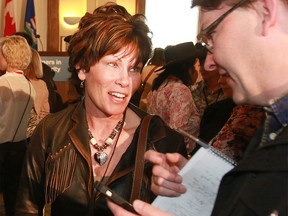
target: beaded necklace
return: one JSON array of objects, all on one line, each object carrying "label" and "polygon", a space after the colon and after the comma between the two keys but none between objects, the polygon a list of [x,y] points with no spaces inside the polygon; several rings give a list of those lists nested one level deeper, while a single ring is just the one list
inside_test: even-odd
[{"label": "beaded necklace", "polygon": [[88,127],[88,132],[90,140],[90,143],[97,151],[94,156],[94,158],[99,165],[104,165],[108,158],[108,154],[103,151],[108,148],[111,144],[113,144],[115,136],[118,134],[123,125],[124,121],[124,115],[123,118],[118,122],[116,126],[112,131],[110,135],[106,139],[103,145],[99,145],[96,140],[93,136],[89,128]]}]

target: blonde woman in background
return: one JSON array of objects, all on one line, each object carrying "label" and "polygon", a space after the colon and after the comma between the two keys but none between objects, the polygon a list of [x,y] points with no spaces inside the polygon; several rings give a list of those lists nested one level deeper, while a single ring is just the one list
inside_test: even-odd
[{"label": "blonde woman in background", "polygon": [[45,82],[41,79],[43,76],[43,72],[41,58],[39,54],[35,49],[31,48],[32,52],[32,58],[31,62],[29,66],[25,71],[25,73],[28,78],[32,84],[32,85],[36,91],[36,99],[35,99],[33,108],[31,110],[30,117],[27,130],[27,138],[30,138],[35,128],[42,118],[43,118],[48,114],[50,113],[50,108],[48,98],[49,98],[49,94],[47,86]]},{"label": "blonde woman in background", "polygon": [[33,107],[35,96],[35,91],[31,83],[25,76],[24,71],[30,64],[32,55],[31,49],[25,39],[19,36],[9,36],[0,39],[0,70],[5,71],[5,74],[0,77],[0,103],[1,107],[0,112],[0,153],[1,181],[3,192],[5,211],[7,216],[14,214],[14,209],[19,180],[27,143],[26,140],[26,132],[31,108]]}]

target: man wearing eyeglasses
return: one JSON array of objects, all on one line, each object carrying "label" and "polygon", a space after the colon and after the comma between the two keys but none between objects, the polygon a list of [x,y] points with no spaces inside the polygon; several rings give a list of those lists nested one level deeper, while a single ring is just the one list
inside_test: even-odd
[{"label": "man wearing eyeglasses", "polygon": [[[218,216],[231,215],[235,216],[266,215],[274,216],[279,215],[288,215],[287,205],[288,183],[287,171],[288,167],[288,65],[287,59],[288,53],[288,0],[194,0],[193,6],[200,6],[202,14],[201,21],[201,31],[197,38],[209,51],[205,61],[205,69],[210,70],[217,67],[221,76],[226,76],[229,84],[233,90],[233,100],[238,104],[248,103],[265,107],[266,113],[266,119],[261,130],[250,142],[243,160],[232,170],[225,175],[222,179],[212,214]],[[175,166],[180,169],[188,162],[177,154],[164,155],[151,151],[146,153],[146,159],[154,163],[152,182],[152,190],[157,194],[168,196],[178,196],[187,190],[181,183],[182,179],[174,170]],[[159,216],[170,215],[138,200],[132,204],[140,215],[155,215]],[[118,215],[129,215],[113,203],[109,202],[111,209]]]}]

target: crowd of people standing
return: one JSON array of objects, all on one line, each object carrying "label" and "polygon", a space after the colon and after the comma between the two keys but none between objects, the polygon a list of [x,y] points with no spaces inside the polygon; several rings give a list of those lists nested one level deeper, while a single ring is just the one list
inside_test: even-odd
[{"label": "crowd of people standing", "polygon": [[[51,215],[134,215],[106,198],[96,188],[102,183],[133,204],[134,209],[141,215],[171,215],[150,205],[157,195],[173,197],[185,193],[187,189],[179,172],[201,147],[192,140],[176,131],[180,129],[204,141],[239,163],[222,178],[211,215],[288,215],[287,134],[287,75],[288,65],[279,55],[288,51],[288,34],[284,29],[288,22],[288,1],[284,0],[249,1],[245,0],[233,1],[194,0],[192,7],[199,6],[202,15],[200,22],[201,29],[197,43],[185,42],[152,50],[151,33],[144,16],[140,14],[131,15],[124,7],[111,2],[97,8],[91,13],[86,13],[80,20],[78,30],[68,38],[69,69],[73,81],[82,96],[66,108],[53,109],[49,99],[49,87],[43,80],[43,67],[39,54],[29,46],[29,40],[22,34],[0,38],[0,105],[0,172],[6,215],[41,215],[48,203],[51,207]],[[151,118],[144,147],[142,137],[147,117]],[[138,161],[142,161],[143,170],[139,181],[136,174],[139,169]],[[161,61],[155,60],[157,54],[161,54]],[[139,185],[139,192],[135,195],[136,185]]]}]

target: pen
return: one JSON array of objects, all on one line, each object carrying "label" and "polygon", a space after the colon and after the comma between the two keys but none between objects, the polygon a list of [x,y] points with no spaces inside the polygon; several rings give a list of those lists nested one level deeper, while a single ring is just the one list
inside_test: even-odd
[{"label": "pen", "polygon": [[209,148],[211,146],[209,145],[203,141],[196,137],[186,132],[179,128],[175,130],[179,131],[178,132],[184,136],[189,138],[190,139],[194,141],[201,146],[205,148]]}]

